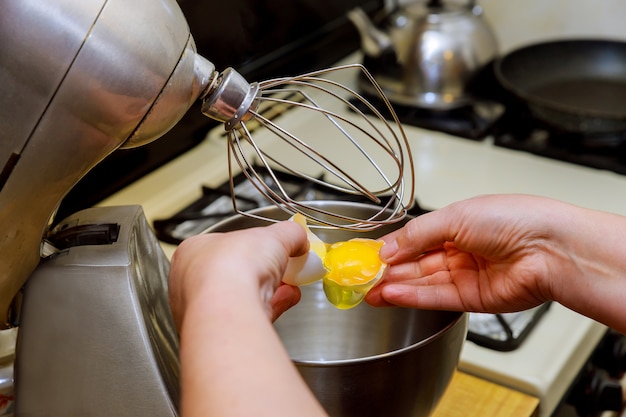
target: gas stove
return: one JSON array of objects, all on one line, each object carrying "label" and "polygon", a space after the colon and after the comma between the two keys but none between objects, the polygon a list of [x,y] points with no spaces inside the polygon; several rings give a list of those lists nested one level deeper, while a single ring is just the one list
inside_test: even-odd
[{"label": "gas stove", "polygon": [[[414,216],[475,195],[494,193],[526,193],[551,197],[582,206],[626,215],[626,199],[620,198],[626,189],[626,136],[622,134],[587,137],[561,132],[534,120],[525,109],[504,100],[491,81],[480,86],[475,102],[450,112],[395,106],[406,131],[416,164],[415,193],[418,199],[410,214]],[[220,219],[233,215],[230,193],[223,185],[228,182],[227,141],[221,127],[214,128],[200,112],[198,103],[161,139],[141,148],[117,150],[98,165],[66,195],[52,222],[60,221],[61,231],[74,222],[72,215],[87,207],[100,213],[109,212],[113,218],[104,225],[118,239],[119,223],[137,225],[150,247],[160,244],[166,253],[156,261],[142,251],[138,257],[152,275],[164,277],[167,261],[183,238],[201,232]],[[594,402],[605,400],[620,404],[622,387],[611,382],[625,376],[626,338],[591,320],[551,302],[526,312],[497,315],[471,313],[469,332],[459,364],[459,370],[539,398],[539,417],[575,417],[574,408],[584,411],[580,416],[597,416]],[[357,5],[364,8],[372,18],[384,16],[392,1],[374,0],[283,0],[270,11],[264,3],[251,0],[213,3],[178,0],[189,21],[200,54],[210,57],[218,69],[233,66],[251,81],[301,73],[325,67],[344,57],[340,64],[362,62],[360,54],[346,55],[358,48],[358,38],[344,11]],[[58,332],[44,320],[34,320],[40,327],[29,325],[27,314],[14,317],[22,342],[18,344],[25,359],[17,368],[34,370],[29,379],[51,398],[68,398],[49,388],[70,387],[70,383],[54,384],[58,376],[75,375],[50,353],[55,352],[82,359],[88,371],[99,354],[69,354],[68,346],[83,347],[80,343],[68,343],[68,332]],[[102,339],[113,340],[123,333],[104,311],[47,278],[30,280],[28,288],[53,288],[60,295],[82,300],[81,307],[105,321],[96,326],[69,302],[50,303],[50,291],[40,291],[43,301],[34,306],[63,306],[73,316],[87,321],[74,326],[75,334],[91,339],[86,329],[108,328],[112,333]],[[17,328],[1,332],[0,415],[4,415],[13,405],[13,358]],[[333,147],[333,136],[300,111],[294,109],[280,116],[297,132],[317,132],[322,146]],[[301,199],[343,199],[347,197],[295,181]],[[266,204],[251,194],[251,185],[237,180],[238,207],[243,210]],[[125,302],[116,289],[111,298],[121,303],[105,305],[126,320],[135,311],[133,302],[127,303],[129,310],[117,308]],[[130,342],[112,345],[117,354],[136,365],[141,362],[130,358],[139,350]],[[281,145],[259,131],[255,140],[266,142],[268,151],[279,155]],[[64,256],[50,256],[45,267],[68,266],[72,260]],[[44,318],[58,324],[65,321],[32,306],[24,311],[39,311]],[[158,317],[168,317],[166,297],[160,297]],[[110,260],[92,245],[84,245],[105,263]],[[93,278],[93,265],[83,259],[77,259],[81,267],[89,264],[85,275]],[[340,83],[355,88],[356,80],[338,77]],[[100,400],[115,398],[95,388]],[[137,395],[143,401],[151,399],[144,388]],[[101,292],[97,286],[88,285],[90,294]],[[43,374],[40,369],[50,370],[53,363],[58,371]],[[149,226],[156,230],[161,242],[156,242]],[[37,334],[38,340],[28,343],[28,334]],[[25,401],[21,404],[49,404],[45,401]],[[575,406],[563,405],[570,398],[577,399]],[[69,227],[65,238],[80,229]],[[111,247],[108,233],[104,238],[107,249]],[[51,342],[40,342],[46,332]],[[47,255],[51,247],[47,243],[42,246]],[[138,268],[135,275],[141,278],[143,269]],[[28,359],[34,354],[42,363]],[[177,387],[174,376],[168,385]],[[107,277],[106,284],[118,282]],[[79,376],[78,387],[86,381]],[[104,344],[93,344],[98,351]],[[139,342],[156,339],[148,336]],[[126,354],[119,346],[130,348]]]}]

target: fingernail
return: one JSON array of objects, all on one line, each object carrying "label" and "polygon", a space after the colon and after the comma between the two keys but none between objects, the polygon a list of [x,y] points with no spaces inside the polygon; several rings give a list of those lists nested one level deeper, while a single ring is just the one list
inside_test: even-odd
[{"label": "fingernail", "polygon": [[391,240],[393,241],[387,242],[382,246],[382,247],[379,253],[379,256],[384,260],[392,258],[397,252],[398,250],[398,245],[396,240]]}]

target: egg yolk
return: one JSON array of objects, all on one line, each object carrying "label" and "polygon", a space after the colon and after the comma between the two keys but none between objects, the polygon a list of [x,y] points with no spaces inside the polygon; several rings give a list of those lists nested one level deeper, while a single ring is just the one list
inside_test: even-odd
[{"label": "egg yolk", "polygon": [[[308,228],[305,216],[296,213],[291,219],[299,224],[305,229],[310,246],[310,250],[307,259],[317,259],[319,263],[313,262],[309,268],[301,267],[300,278],[306,275],[308,283],[322,278],[324,292],[329,302],[339,309],[350,309],[361,303],[369,291],[380,279],[386,266],[379,258],[379,252],[384,242],[371,239],[357,238],[331,244],[325,243]],[[318,277],[312,281],[308,281],[309,276]],[[317,255],[314,257],[308,257],[311,254]]]},{"label": "egg yolk", "polygon": [[331,280],[340,285],[358,285],[367,283],[377,276],[383,264],[379,257],[379,251],[384,242],[368,239],[361,239],[357,238],[347,241],[339,242],[329,245],[326,250],[326,254],[323,259],[324,266],[328,272],[324,278]]}]

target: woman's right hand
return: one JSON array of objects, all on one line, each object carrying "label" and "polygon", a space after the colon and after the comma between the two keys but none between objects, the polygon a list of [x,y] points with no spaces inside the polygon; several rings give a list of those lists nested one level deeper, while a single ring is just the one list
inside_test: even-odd
[{"label": "woman's right hand", "polygon": [[[489,312],[520,311],[550,300],[555,300],[574,310],[610,325],[626,328],[620,317],[626,317],[626,238],[626,217],[585,209],[551,199],[525,195],[489,195],[462,201],[413,219],[402,228],[384,237],[385,244],[380,255],[389,265],[383,281],[368,294],[366,301],[375,306],[392,305],[417,308]],[[617,311],[624,314],[616,318]]]}]

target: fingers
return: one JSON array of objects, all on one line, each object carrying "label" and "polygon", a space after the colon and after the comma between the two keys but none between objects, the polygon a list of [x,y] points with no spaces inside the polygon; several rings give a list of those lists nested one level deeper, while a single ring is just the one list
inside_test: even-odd
[{"label": "fingers", "polygon": [[[451,275],[446,266],[446,256],[442,250],[419,257],[416,261],[393,265],[389,265],[380,284],[372,289],[368,294],[366,300],[371,305],[380,307],[383,306],[398,305],[397,302],[405,303],[405,298],[396,299],[393,296],[390,298],[382,292],[386,292],[388,287],[397,287],[401,285],[405,291],[409,291],[409,288],[415,288],[428,286],[445,285],[451,283]],[[417,300],[411,300],[404,306],[408,307],[425,308],[412,304]]]},{"label": "fingers", "polygon": [[[292,222],[280,222],[267,227],[242,230],[225,233],[215,233],[198,235],[185,240],[177,249],[172,258],[169,281],[169,290],[170,303],[176,315],[181,317],[189,301],[201,293],[201,289],[210,286],[212,291],[220,292],[227,291],[237,285],[243,285],[252,290],[257,289],[271,316],[277,316],[299,300],[299,289],[281,289],[273,307],[270,301],[273,297],[274,290],[278,287],[289,256],[296,256],[306,253],[308,246],[306,234],[302,227]],[[241,254],[246,254],[245,262],[241,262]],[[226,275],[229,279],[223,280]]]},{"label": "fingers", "polygon": [[270,302],[271,312],[271,318],[272,322],[279,318],[284,312],[298,303],[301,297],[301,293],[300,288],[284,284],[277,288]]},{"label": "fingers", "polygon": [[453,283],[444,284],[419,286],[399,284],[385,285],[380,290],[380,298],[389,304],[404,307],[435,310],[463,311],[467,309],[463,303],[458,290]]},{"label": "fingers", "polygon": [[455,227],[455,222],[453,222],[449,213],[451,209],[447,207],[443,209],[424,214],[412,220],[400,229],[382,237],[382,239],[385,243],[380,252],[380,256],[385,262],[392,263],[400,263],[419,256],[423,253],[441,248],[445,242],[453,242],[456,236]]},{"label": "fingers", "polygon": [[[440,309],[461,311],[467,308],[465,304],[469,303],[469,296],[475,294],[470,287],[464,293],[465,301],[458,286],[472,286],[474,274],[472,268],[467,268],[464,280],[456,270],[457,283],[453,278],[453,271],[448,268],[451,261],[449,252],[452,245],[446,244],[442,249],[420,255],[416,259],[401,263],[389,265],[382,280],[381,284],[370,291],[366,300],[370,304],[378,307],[391,305],[411,308],[428,309]],[[479,305],[472,308],[481,308]]]},{"label": "fingers", "polygon": [[285,248],[289,256],[299,256],[305,254],[309,248],[305,230],[301,226],[294,222],[288,221],[284,221],[270,225],[266,229],[267,232],[272,234],[272,237],[278,239]]},{"label": "fingers", "polygon": [[425,277],[433,275],[439,272],[449,272],[448,264],[449,260],[448,255],[443,249],[418,255],[415,259],[411,259],[403,263],[389,264],[385,272],[384,278],[385,282],[395,282],[409,279]]},{"label": "fingers", "polygon": [[461,311],[467,308],[463,301],[457,285],[450,280],[450,274],[442,271],[434,275],[395,282],[386,279],[378,286],[373,288],[368,294],[366,298],[366,302],[376,307],[393,306],[422,309],[439,309],[455,311]]}]

